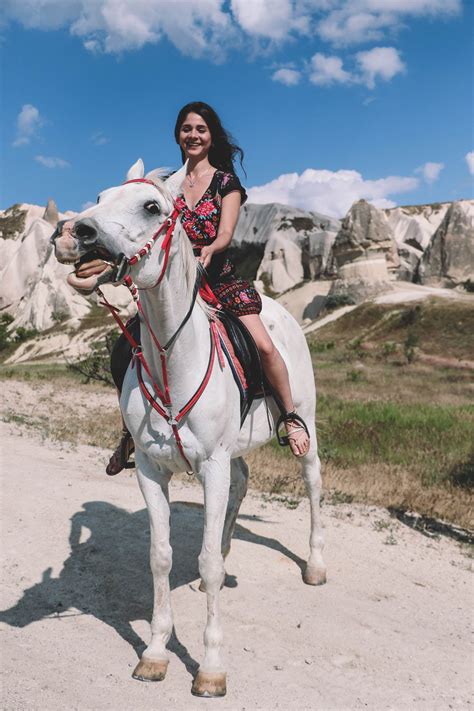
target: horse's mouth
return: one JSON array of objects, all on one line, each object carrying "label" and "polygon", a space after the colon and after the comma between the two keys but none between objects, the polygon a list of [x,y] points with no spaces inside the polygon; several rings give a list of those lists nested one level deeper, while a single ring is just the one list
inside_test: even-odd
[{"label": "horse's mouth", "polygon": [[[78,259],[67,262],[62,262],[74,265],[74,271],[69,274],[67,278],[68,284],[81,294],[85,295],[89,295],[101,285],[109,283],[116,283],[117,272],[118,268],[117,263],[117,259],[108,252],[105,248],[94,246],[94,248],[84,254]],[[104,265],[104,270],[86,277],[81,275],[79,271],[81,267],[99,259]]]},{"label": "horse's mouth", "polygon": [[65,263],[74,264],[77,270],[81,266],[88,263],[96,260],[100,260],[106,262],[110,266],[116,266],[116,258],[104,247],[100,246],[96,246],[91,250],[84,254],[77,260],[72,260]]}]

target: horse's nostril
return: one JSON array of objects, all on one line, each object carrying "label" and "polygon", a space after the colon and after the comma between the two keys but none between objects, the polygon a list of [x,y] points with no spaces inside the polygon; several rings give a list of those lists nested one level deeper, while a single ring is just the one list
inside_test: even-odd
[{"label": "horse's nostril", "polygon": [[75,224],[74,229],[75,234],[79,239],[86,240],[94,240],[97,236],[97,231],[93,224],[87,220],[83,220]]}]

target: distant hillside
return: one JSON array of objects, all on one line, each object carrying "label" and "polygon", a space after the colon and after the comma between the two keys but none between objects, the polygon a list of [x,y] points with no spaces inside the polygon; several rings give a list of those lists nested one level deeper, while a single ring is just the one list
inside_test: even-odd
[{"label": "distant hillside", "polygon": [[[282,300],[297,318],[306,322],[315,319],[324,304],[330,284],[338,275],[338,264],[347,263],[348,256],[357,262],[373,253],[390,260],[390,279],[413,281],[451,287],[470,280],[474,261],[474,201],[399,207],[388,210],[378,210],[363,201],[356,202],[342,222],[316,212],[308,212],[280,204],[243,205],[231,249],[231,255],[243,276],[254,281],[260,290],[274,296],[283,295]],[[95,317],[95,297],[86,298],[73,291],[65,281],[71,267],[56,262],[49,239],[58,220],[70,217],[75,213],[60,213],[51,199],[46,207],[19,203],[0,213],[0,311],[14,318],[8,326],[9,333],[14,334],[20,329],[45,333],[40,346],[24,345],[20,347],[21,358],[57,357],[67,352],[71,343],[76,340],[75,353],[80,343],[90,343],[102,316]],[[127,289],[106,287],[113,302],[127,312],[132,308]]]}]

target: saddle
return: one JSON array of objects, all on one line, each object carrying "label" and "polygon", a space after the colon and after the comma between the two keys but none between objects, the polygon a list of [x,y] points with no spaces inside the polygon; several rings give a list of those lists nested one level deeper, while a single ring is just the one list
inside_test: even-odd
[{"label": "saddle", "polygon": [[[227,359],[240,393],[241,426],[242,426],[253,402],[256,397],[264,398],[269,389],[269,385],[264,375],[259,352],[253,338],[247,328],[234,313],[222,307],[218,311],[218,318],[224,327],[231,346],[230,350],[221,335],[221,344]],[[238,365],[240,364],[243,378],[239,372]]]},{"label": "saddle", "polygon": [[[218,316],[225,329],[234,353],[227,348],[221,337],[221,344],[225,353],[239,390],[241,398],[241,428],[254,400],[272,397],[281,413],[276,429],[277,432],[287,413],[280,398],[266,377],[263,371],[260,355],[254,339],[242,321],[231,311],[221,305],[218,311]],[[244,384],[239,373],[238,363],[240,364],[245,380]],[[268,424],[271,428],[270,418]]]}]

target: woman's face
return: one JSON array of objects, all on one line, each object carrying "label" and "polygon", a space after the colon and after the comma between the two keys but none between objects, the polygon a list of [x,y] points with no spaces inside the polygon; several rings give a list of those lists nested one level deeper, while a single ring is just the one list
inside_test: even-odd
[{"label": "woman's face", "polygon": [[204,119],[198,114],[194,113],[189,113],[185,118],[181,126],[179,134],[179,145],[185,154],[186,158],[201,159],[207,156],[211,146],[212,141],[212,137],[208,126]]}]

